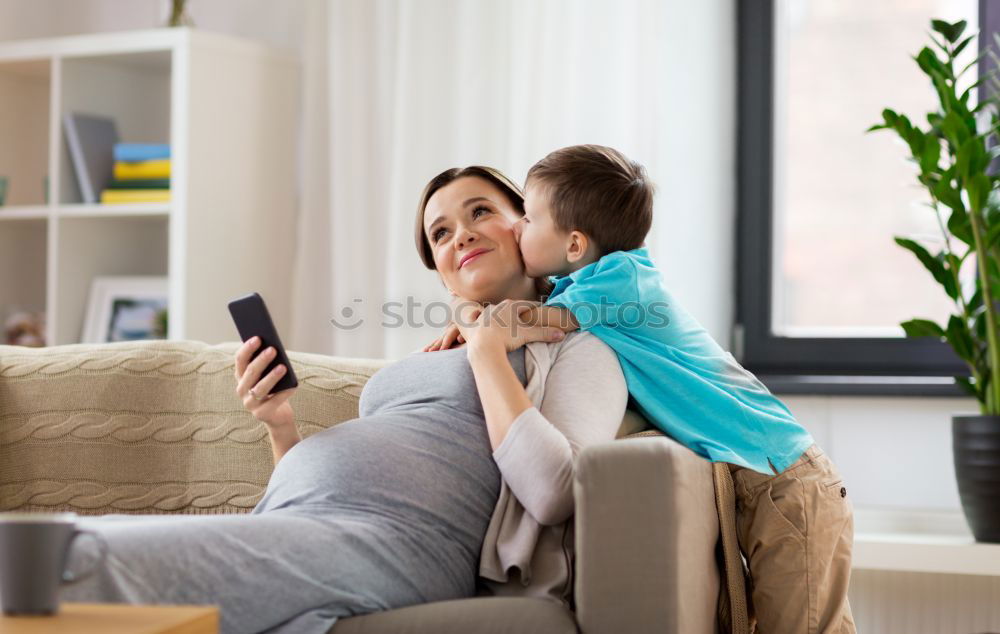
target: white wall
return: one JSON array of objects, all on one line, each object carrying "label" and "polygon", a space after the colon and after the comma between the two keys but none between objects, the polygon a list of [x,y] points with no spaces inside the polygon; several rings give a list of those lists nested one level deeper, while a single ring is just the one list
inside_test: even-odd
[{"label": "white wall", "polygon": [[[124,30],[154,28],[166,26],[171,4],[168,0],[0,0],[0,40],[36,38]],[[188,0],[188,13],[193,19],[197,28],[262,40],[274,46],[301,52],[302,31],[306,0]]]},{"label": "white wall", "polygon": [[821,446],[826,450],[842,472],[856,507],[958,513],[961,509],[952,459],[951,418],[954,413],[978,413],[978,403],[972,398],[898,397],[789,396],[782,399],[801,423],[807,427]]},{"label": "white wall", "polygon": [[657,184],[657,214],[650,237],[651,252],[675,298],[725,347],[729,349],[735,314],[735,289],[734,270],[735,250],[736,26],[735,3],[729,0],[690,2],[670,1],[663,39],[670,43],[660,87],[667,122],[667,136],[659,163],[667,168]]}]

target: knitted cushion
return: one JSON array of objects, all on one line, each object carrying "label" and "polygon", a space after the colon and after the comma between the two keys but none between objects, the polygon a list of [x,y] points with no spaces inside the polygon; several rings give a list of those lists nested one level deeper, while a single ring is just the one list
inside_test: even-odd
[{"label": "knitted cushion", "polygon": [[[83,514],[128,513],[235,513],[251,511],[262,495],[274,466],[266,427],[245,411],[235,391],[234,356],[239,342],[210,345],[196,341],[140,341],[102,344],[81,344],[34,348],[0,345],[0,510],[71,511]],[[300,385],[291,400],[302,437],[357,416],[358,398],[366,380],[389,361],[340,358],[288,351]]]}]

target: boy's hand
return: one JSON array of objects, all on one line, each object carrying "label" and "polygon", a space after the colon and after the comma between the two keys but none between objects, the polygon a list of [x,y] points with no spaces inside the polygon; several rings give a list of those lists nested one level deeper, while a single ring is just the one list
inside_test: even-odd
[{"label": "boy's hand", "polygon": [[531,326],[554,327],[566,333],[579,329],[579,324],[569,310],[561,306],[548,306],[538,302],[523,302],[518,302],[518,318],[521,324]]},{"label": "boy's hand", "polygon": [[564,333],[557,328],[537,325],[520,325],[518,316],[521,311],[520,300],[505,299],[499,303],[484,307],[470,301],[457,308],[456,322],[467,342],[470,356],[479,351],[491,349],[508,352],[519,348],[528,343],[537,341],[554,342],[564,338]]}]

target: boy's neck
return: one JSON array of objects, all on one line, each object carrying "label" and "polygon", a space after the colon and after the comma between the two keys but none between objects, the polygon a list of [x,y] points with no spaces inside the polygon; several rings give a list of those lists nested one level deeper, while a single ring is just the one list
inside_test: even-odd
[{"label": "boy's neck", "polygon": [[595,262],[601,258],[600,254],[589,254],[574,262],[568,262],[562,272],[558,273],[557,275],[562,276],[569,275]]}]

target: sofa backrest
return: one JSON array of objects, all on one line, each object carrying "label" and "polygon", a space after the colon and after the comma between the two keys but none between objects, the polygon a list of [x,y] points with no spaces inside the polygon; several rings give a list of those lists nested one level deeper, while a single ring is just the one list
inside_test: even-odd
[{"label": "sofa backrest", "polygon": [[[211,345],[195,341],[140,341],[102,344],[82,344],[34,348],[0,345],[0,510],[71,511],[83,514],[130,513],[248,513],[262,496],[274,465],[266,428],[245,411],[235,391],[234,355],[239,342]],[[366,380],[389,361],[348,359],[288,351],[300,384],[293,401],[300,433],[305,437],[358,415],[358,398]]]},{"label": "sofa backrest", "polygon": [[[0,345],[0,510],[71,511],[81,514],[236,513],[251,511],[263,494],[274,466],[266,427],[245,411],[235,389],[234,355],[240,342],[211,345],[197,341],[153,341],[65,345],[40,348]],[[288,351],[300,384],[292,402],[303,438],[357,416],[360,391],[372,374],[392,361],[347,358]],[[619,438],[643,430],[647,422],[630,410],[621,425]]]}]

